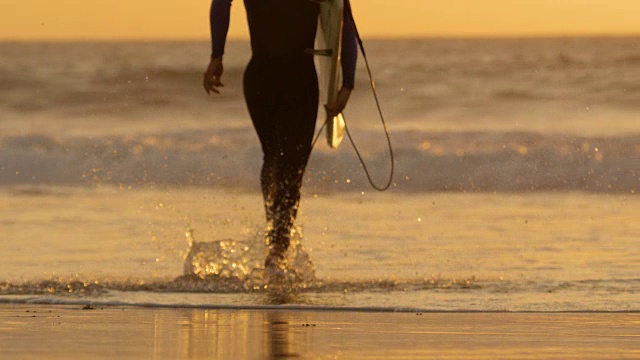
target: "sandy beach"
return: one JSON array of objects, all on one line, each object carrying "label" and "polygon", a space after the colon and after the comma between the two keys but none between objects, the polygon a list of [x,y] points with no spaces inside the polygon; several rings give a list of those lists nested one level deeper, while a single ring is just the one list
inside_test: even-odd
[{"label": "sandy beach", "polygon": [[286,310],[269,309],[259,310],[174,309],[115,307],[85,309],[81,306],[3,305],[0,309],[0,359],[32,359],[45,357],[59,359],[163,359],[167,358],[194,359],[269,359],[292,358],[337,359],[371,358],[488,359],[632,359],[640,357],[640,313],[399,313]]}]

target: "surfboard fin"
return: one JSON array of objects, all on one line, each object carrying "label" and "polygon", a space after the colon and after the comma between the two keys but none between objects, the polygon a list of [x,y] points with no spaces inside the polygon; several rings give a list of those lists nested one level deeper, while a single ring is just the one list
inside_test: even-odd
[{"label": "surfboard fin", "polygon": [[327,141],[330,147],[334,149],[337,149],[344,137],[346,125],[342,112],[336,116],[329,118],[327,122]]}]

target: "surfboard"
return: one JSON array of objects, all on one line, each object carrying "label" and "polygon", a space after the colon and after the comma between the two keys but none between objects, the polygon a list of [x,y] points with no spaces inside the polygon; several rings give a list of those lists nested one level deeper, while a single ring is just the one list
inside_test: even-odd
[{"label": "surfboard", "polygon": [[[318,3],[320,8],[318,26],[318,34],[316,38],[316,49],[313,54],[318,55],[319,75],[321,90],[325,98],[325,104],[334,103],[337,99],[338,93],[341,87],[342,76],[341,71],[341,53],[343,22],[344,4],[343,0],[312,0]],[[342,113],[335,117],[326,115],[327,125],[327,141],[330,147],[337,148],[343,139],[345,132],[345,122]]]}]

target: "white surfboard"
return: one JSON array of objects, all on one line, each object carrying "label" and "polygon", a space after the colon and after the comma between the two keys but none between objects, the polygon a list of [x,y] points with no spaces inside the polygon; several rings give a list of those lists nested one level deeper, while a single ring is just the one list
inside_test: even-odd
[{"label": "white surfboard", "polygon": [[[343,21],[344,5],[343,0],[312,0],[319,3],[320,9],[318,35],[316,39],[316,49],[313,54],[318,55],[319,65],[319,74],[320,84],[322,92],[325,96],[325,104],[334,103],[337,99],[338,93],[340,89],[342,80],[341,67],[341,54]],[[327,143],[334,149],[338,147],[344,137],[345,129],[344,115],[340,114],[332,118],[327,115]]]}]

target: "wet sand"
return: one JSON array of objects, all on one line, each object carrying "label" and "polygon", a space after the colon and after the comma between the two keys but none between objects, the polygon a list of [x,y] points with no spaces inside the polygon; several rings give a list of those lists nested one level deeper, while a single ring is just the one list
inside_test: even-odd
[{"label": "wet sand", "polygon": [[118,307],[86,309],[79,305],[1,305],[0,313],[0,359],[54,358],[59,359],[204,359],[266,359],[287,358],[352,359],[357,358],[508,359],[631,359],[640,357],[640,313],[404,313],[285,310],[272,309],[252,310],[171,309]]}]

